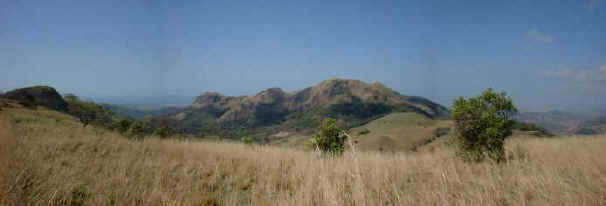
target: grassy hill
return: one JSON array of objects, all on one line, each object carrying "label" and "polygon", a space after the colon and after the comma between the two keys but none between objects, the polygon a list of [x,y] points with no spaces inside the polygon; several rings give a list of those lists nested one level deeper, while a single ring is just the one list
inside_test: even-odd
[{"label": "grassy hill", "polygon": [[[413,112],[395,112],[371,121],[366,124],[349,129],[349,134],[355,138],[355,142],[358,149],[364,151],[375,151],[395,153],[402,152],[413,152],[426,145],[438,140],[451,138],[453,123],[451,120],[432,118]],[[272,145],[276,145],[300,148],[304,148],[305,144],[307,144],[312,135],[303,135],[295,133],[283,132],[277,135],[273,135],[271,141]],[[527,137],[554,137],[544,129],[535,125],[528,123],[516,123],[514,129],[515,129],[513,138],[522,136]]]},{"label": "grassy hill", "polygon": [[34,106],[39,105],[59,111],[64,111],[64,112],[68,110],[68,104],[54,88],[47,86],[36,86],[32,87],[22,88],[10,91],[3,94],[0,94],[0,98],[15,100],[20,104],[24,106]]},{"label": "grassy hill", "polygon": [[381,118],[373,121],[365,125],[351,129],[351,133],[357,136],[358,146],[361,150],[383,151],[392,152],[411,151],[437,137],[437,131],[441,128],[450,128],[452,125],[451,121],[445,120],[431,119],[416,113],[393,113]]},{"label": "grassy hill", "polygon": [[[357,148],[362,151],[375,151],[395,153],[404,152],[413,152],[437,140],[443,144],[442,140],[452,138],[452,133],[453,121],[444,119],[429,118],[420,114],[411,112],[396,112],[377,119],[360,126],[349,129],[349,134],[354,137]],[[306,135],[293,132],[281,132],[269,137],[269,141],[271,145],[299,148],[304,148],[309,142],[313,135]],[[554,136],[542,128],[530,123],[523,123],[515,122],[513,137],[552,137]]]},{"label": "grassy hill", "polygon": [[[28,110],[9,102],[10,107],[3,107],[0,115],[0,205],[249,205],[553,205],[606,205],[606,162],[601,159],[606,145],[606,136],[557,138],[511,138],[506,143],[508,163],[497,165],[488,163],[466,164],[454,157],[454,151],[443,144],[435,144],[435,149],[405,154],[378,153],[350,150],[341,157],[323,158],[312,152],[271,146],[253,146],[236,143],[149,138],[139,141],[130,140],[115,132],[98,127],[82,127],[74,118],[63,113],[44,109]],[[406,114],[395,114],[384,118],[415,124]],[[392,130],[398,126],[369,124],[370,135],[378,129]],[[422,120],[421,124],[437,124]]]}]

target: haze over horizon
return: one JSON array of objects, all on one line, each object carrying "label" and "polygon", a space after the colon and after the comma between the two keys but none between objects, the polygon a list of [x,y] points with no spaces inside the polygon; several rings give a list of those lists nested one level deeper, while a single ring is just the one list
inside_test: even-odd
[{"label": "haze over horizon", "polygon": [[504,2],[490,1],[384,1],[380,2],[366,1],[175,1],[29,1],[7,0],[0,4],[0,71],[0,89],[4,90],[36,85],[50,85],[62,92],[98,98],[118,97],[133,98],[173,95],[196,96],[206,91],[216,91],[226,95],[250,95],[271,87],[279,87],[289,91],[299,90],[331,78],[359,79],[368,82],[378,81],[403,94],[422,96],[448,106],[456,96],[472,96],[489,87],[510,93],[521,108],[541,110],[548,107],[603,108],[606,104],[606,0],[562,1],[537,1],[517,0]]}]

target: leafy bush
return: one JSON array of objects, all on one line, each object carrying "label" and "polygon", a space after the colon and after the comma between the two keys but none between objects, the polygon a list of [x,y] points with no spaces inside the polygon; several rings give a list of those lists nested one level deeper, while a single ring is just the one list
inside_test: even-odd
[{"label": "leafy bush", "polygon": [[504,159],[504,140],[512,134],[513,121],[510,119],[518,111],[513,104],[513,100],[504,93],[495,93],[490,87],[479,96],[467,99],[460,97],[454,101],[453,110],[451,116],[455,123],[457,154],[466,160],[475,161],[482,161],[486,156],[498,162]]},{"label": "leafy bush", "polygon": [[136,122],[132,124],[131,125],[127,131],[126,134],[128,137],[135,138],[141,138],[147,134],[146,131],[146,129],[144,125],[138,122]]},{"label": "leafy bush", "polygon": [[164,138],[172,136],[175,132],[175,130],[169,127],[165,126],[161,127],[159,127],[152,132],[152,135],[157,136]]},{"label": "leafy bush", "polygon": [[241,140],[242,143],[247,144],[251,144],[253,143],[253,139],[249,137],[242,137]]},{"label": "leafy bush", "polygon": [[331,118],[326,118],[321,125],[313,139],[311,141],[311,145],[315,148],[326,154],[341,154],[345,149],[345,141],[347,136],[345,135],[343,130],[339,129],[336,125],[336,120]]},{"label": "leafy bush", "polygon": [[125,133],[130,127],[132,123],[133,125],[133,121],[129,119],[122,119],[114,123],[113,129],[114,129],[121,133]]}]

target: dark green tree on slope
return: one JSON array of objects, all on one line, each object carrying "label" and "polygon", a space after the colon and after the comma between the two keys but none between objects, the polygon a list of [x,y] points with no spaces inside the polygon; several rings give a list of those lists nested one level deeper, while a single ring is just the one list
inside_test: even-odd
[{"label": "dark green tree on slope", "polygon": [[345,140],[348,138],[344,131],[337,127],[335,119],[330,118],[326,118],[321,125],[313,139],[311,140],[311,144],[313,148],[319,150],[325,154],[338,155],[343,153],[345,149]]},{"label": "dark green tree on slope", "polygon": [[498,162],[504,159],[505,154],[504,145],[505,139],[511,135],[514,122],[511,117],[517,113],[517,108],[515,107],[511,98],[507,96],[505,92],[497,93],[489,88],[484,91],[481,95],[467,99],[460,97],[454,101],[451,117],[455,123],[457,154],[466,160],[473,161],[482,161],[487,157]]}]

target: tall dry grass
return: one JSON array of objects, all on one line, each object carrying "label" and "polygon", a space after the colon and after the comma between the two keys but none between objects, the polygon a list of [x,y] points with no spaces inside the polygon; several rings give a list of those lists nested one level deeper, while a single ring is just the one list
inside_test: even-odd
[{"label": "tall dry grass", "polygon": [[[507,145],[509,162],[498,165],[489,163],[469,164],[458,161],[449,147],[439,147],[433,150],[411,154],[389,154],[350,152],[339,158],[324,158],[309,152],[275,147],[250,146],[234,143],[148,139],[140,142],[127,140],[112,132],[93,128],[83,128],[59,114],[35,114],[30,111],[13,110],[0,113],[0,146],[2,166],[0,170],[0,205],[606,205],[606,137],[543,139],[522,138],[508,140]],[[15,145],[14,135],[23,136],[22,144]],[[28,121],[14,121],[21,118]]]}]

